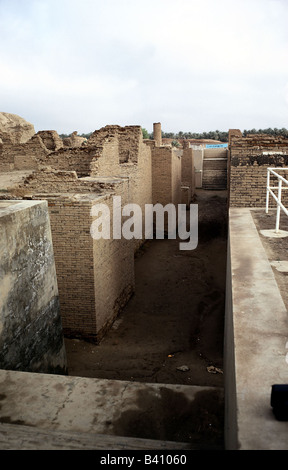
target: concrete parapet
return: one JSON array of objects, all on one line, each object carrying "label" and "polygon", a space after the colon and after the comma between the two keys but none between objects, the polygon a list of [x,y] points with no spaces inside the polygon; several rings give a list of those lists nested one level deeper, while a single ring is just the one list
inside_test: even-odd
[{"label": "concrete parapet", "polygon": [[[88,448],[97,449],[151,449],[165,450],[180,449],[193,450],[194,446],[190,439],[189,430],[196,424],[186,425],[200,412],[207,421],[203,404],[210,400],[217,406],[223,399],[223,388],[179,385],[140,383],[116,380],[97,379],[78,377],[65,377],[0,370],[1,405],[0,410],[0,449],[7,449],[79,449]],[[139,421],[142,423],[136,435],[133,435]],[[196,422],[201,424],[201,418],[196,418]],[[36,429],[40,435],[37,439]]]},{"label": "concrete parapet", "polygon": [[1,201],[0,206],[0,249],[1,261],[0,280],[1,288],[0,311],[0,368],[6,369],[50,373],[66,373],[67,367],[59,305],[58,291],[47,202],[41,201]]},{"label": "concrete parapet", "polygon": [[264,248],[260,239],[249,208],[231,208],[230,217],[227,271],[225,343],[225,370],[226,422],[225,429],[227,450],[287,450],[288,421],[277,421],[273,414],[270,402],[272,384],[287,383],[288,366],[286,361],[288,326],[287,312]]}]

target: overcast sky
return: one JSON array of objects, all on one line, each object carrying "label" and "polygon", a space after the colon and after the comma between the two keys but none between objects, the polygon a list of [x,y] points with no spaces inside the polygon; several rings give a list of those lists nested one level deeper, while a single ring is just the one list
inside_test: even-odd
[{"label": "overcast sky", "polygon": [[0,111],[18,114],[34,125],[36,130],[52,129],[62,133],[94,131],[108,124],[140,125],[152,133],[154,122],[161,122],[163,132],[200,132],[214,130],[288,127],[288,0],[91,0],[0,0]]}]

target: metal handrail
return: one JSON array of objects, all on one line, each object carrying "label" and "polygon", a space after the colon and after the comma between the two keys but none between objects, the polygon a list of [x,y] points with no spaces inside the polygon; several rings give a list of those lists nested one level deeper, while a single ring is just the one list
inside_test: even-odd
[{"label": "metal handrail", "polygon": [[[288,209],[283,205],[281,201],[282,195],[282,190],[288,189],[288,181],[287,179],[277,173],[279,171],[284,170],[288,171],[288,168],[284,168],[280,167],[281,168],[267,168],[267,177],[266,200],[266,212],[268,215],[269,207],[269,195],[271,194],[275,200],[277,204],[276,225],[275,230],[277,234],[279,232],[280,218],[281,208],[288,217]],[[270,186],[270,173],[277,177],[278,181],[278,186]],[[272,189],[278,189],[277,197],[273,192]],[[286,184],[287,186],[283,188],[282,183]]]}]

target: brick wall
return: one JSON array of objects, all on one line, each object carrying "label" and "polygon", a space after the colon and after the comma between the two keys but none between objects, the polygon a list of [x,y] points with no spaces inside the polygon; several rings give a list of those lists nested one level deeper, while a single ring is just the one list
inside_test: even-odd
[{"label": "brick wall", "polygon": [[35,135],[26,143],[21,144],[5,143],[1,145],[0,150],[0,171],[26,170],[35,169],[39,168],[39,160],[44,159],[51,152],[47,149],[39,135]]},{"label": "brick wall", "polygon": [[203,189],[223,190],[227,188],[227,160],[228,154],[227,149],[219,148],[214,149],[205,149],[204,152],[203,164],[202,185]]},{"label": "brick wall", "polygon": [[41,162],[43,166],[48,166],[54,169],[61,170],[71,171],[75,171],[79,177],[86,176],[90,175],[90,169],[91,163],[93,159],[96,155],[101,154],[102,148],[98,148],[94,146],[88,147],[82,146],[84,147],[67,148],[65,147],[61,148],[54,152],[52,152],[44,159]]},{"label": "brick wall", "polygon": [[[168,147],[155,147],[152,151],[152,197],[153,205],[158,204],[165,206],[168,204],[174,204],[176,209],[176,216],[177,214],[178,204],[182,204],[182,196],[184,197],[181,191],[181,179],[182,175],[181,164],[181,156],[182,152]],[[168,216],[165,212],[164,223],[164,231],[168,231]]]},{"label": "brick wall", "polygon": [[37,134],[42,140],[47,149],[51,151],[55,151],[64,146],[63,141],[55,130],[47,130],[45,131],[39,131]]},{"label": "brick wall", "polygon": [[90,214],[93,205],[100,202],[108,205],[111,211],[111,227],[113,214],[112,207],[112,199],[114,195],[121,196],[122,206],[128,203],[129,187],[129,180],[125,178],[92,177],[78,178],[76,172],[49,170],[40,170],[29,176],[21,187],[13,191],[15,198],[26,197],[37,200],[44,199],[48,201],[55,260],[59,292],[60,307],[64,333],[68,336],[82,337],[96,342],[100,340],[129,299],[134,290],[134,240],[113,240],[111,231],[111,240],[93,240],[90,230],[93,219]]},{"label": "brick wall", "polygon": [[166,204],[174,202],[172,200],[172,151],[170,148],[160,147],[155,147],[152,151],[152,198],[153,204],[159,203],[165,206]]},{"label": "brick wall", "polygon": [[[102,154],[95,158],[91,165],[91,176],[104,177],[114,175],[129,179],[129,202],[137,204],[141,207],[143,218],[143,228],[145,223],[145,204],[152,204],[152,171],[151,150],[149,145],[144,144],[141,127],[137,126],[128,126],[124,127],[116,126],[106,126],[106,127],[94,132],[90,138],[88,144],[90,144],[102,146],[103,150]],[[137,250],[143,242],[143,240],[135,240],[135,250]]]},{"label": "brick wall", "polygon": [[[96,342],[100,340],[127,302],[134,291],[134,246],[132,241],[123,239],[113,241],[112,234],[110,239],[93,240],[90,230],[93,220],[91,209],[96,203],[105,203],[111,210],[111,228],[113,215],[112,200],[112,194],[98,196],[91,192],[91,195],[84,194],[76,196],[62,195],[56,198],[49,197],[48,201],[59,291],[61,313],[64,333],[68,336],[79,336]],[[115,188],[114,194],[121,195],[123,202],[127,201],[127,186],[124,181]]]},{"label": "brick wall", "polygon": [[[229,163],[229,199],[231,207],[264,207],[266,202],[267,167],[288,167],[288,139],[278,136],[277,137],[266,135],[249,135],[245,138],[239,135],[231,135],[229,145],[230,162]],[[283,192],[283,201],[288,202],[288,192]],[[287,178],[288,175],[282,170],[280,174]],[[271,202],[271,207],[275,206],[273,198],[270,198]]]},{"label": "brick wall", "polygon": [[184,148],[181,160],[181,167],[182,165],[181,174],[182,186],[188,187],[191,189],[185,191],[185,194],[188,193],[188,197],[189,203],[195,191],[195,177],[193,155],[193,150],[189,148]]}]

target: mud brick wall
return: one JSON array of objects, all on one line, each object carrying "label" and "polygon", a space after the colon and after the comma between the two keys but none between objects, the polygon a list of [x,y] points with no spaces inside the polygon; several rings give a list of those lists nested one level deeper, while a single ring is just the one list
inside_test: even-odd
[{"label": "mud brick wall", "polygon": [[[83,193],[88,192],[99,193],[104,191],[107,186],[106,182],[98,179],[94,179],[89,177],[85,178],[78,178],[78,177],[75,171],[68,171],[45,169],[35,171],[25,178],[24,183],[14,190],[14,194],[23,197],[29,197],[37,193],[50,195],[54,193],[76,192]],[[113,177],[111,181],[113,184]]]},{"label": "mud brick wall", "polygon": [[181,166],[182,166],[181,173],[182,186],[186,186],[190,188],[190,191],[185,190],[185,195],[186,193],[190,194],[188,198],[192,197],[195,191],[195,180],[194,167],[193,150],[189,148],[185,148],[183,151]]},{"label": "mud brick wall", "polygon": [[113,221],[113,195],[121,196],[123,204],[127,203],[127,182],[123,181],[114,187],[114,193],[98,196],[94,194],[62,195],[56,198],[48,198],[49,209],[57,275],[59,290],[60,306],[64,332],[67,336],[80,337],[96,342],[100,340],[109,328],[134,291],[134,246],[132,241],[123,239],[115,240],[111,236],[110,240],[93,240],[90,230],[93,219],[90,213],[94,204],[104,203],[110,208],[111,216],[111,228]]},{"label": "mud brick wall", "polygon": [[108,138],[100,143],[97,144],[98,151],[95,154],[90,166],[90,172],[91,176],[105,176],[105,177],[114,175],[119,176],[119,143],[118,139],[116,135],[113,135]]},{"label": "mud brick wall", "polygon": [[5,369],[31,372],[67,374],[67,367],[59,305],[58,291],[47,201],[0,201],[0,248],[1,258],[0,281],[1,290],[0,303],[0,368]]},{"label": "mud brick wall", "polygon": [[172,203],[176,205],[181,204],[182,198],[181,190],[182,168],[182,151],[172,149],[172,188],[171,192],[172,196]]},{"label": "mud brick wall", "polygon": [[167,147],[155,147],[152,151],[152,194],[153,204],[159,203],[165,206],[167,204],[171,203],[176,205],[181,203],[181,159],[179,152]]},{"label": "mud brick wall", "polygon": [[[160,204],[165,207],[168,204],[174,204],[176,211],[176,217],[178,214],[178,204],[182,204],[181,178],[182,174],[181,165],[181,155],[182,151],[175,150],[168,147],[155,147],[152,151],[152,197],[153,205]],[[169,233],[169,220],[167,212],[164,213],[164,232]],[[154,233],[156,228],[155,226],[156,216],[154,213]]]},{"label": "mud brick wall", "polygon": [[24,170],[37,169],[42,159],[45,159],[50,152],[46,147],[43,142],[41,138],[37,135],[35,135],[26,143],[21,144],[5,143],[0,146],[0,171]]},{"label": "mud brick wall", "polygon": [[165,205],[172,202],[172,153],[171,149],[162,147],[155,147],[152,151],[152,196],[153,204],[159,203]]},{"label": "mud brick wall", "polygon": [[101,154],[102,151],[103,150],[93,146],[89,147],[84,146],[82,147],[69,148],[63,147],[52,153],[42,161],[42,165],[44,165],[52,168],[52,169],[68,171],[75,171],[79,177],[82,177],[90,175],[91,169],[90,169],[92,160],[96,155]]},{"label": "mud brick wall", "polygon": [[55,151],[64,146],[63,140],[60,137],[56,131],[52,130],[48,130],[44,131],[39,131],[37,134],[42,140],[47,149],[51,151]]},{"label": "mud brick wall", "polygon": [[145,237],[144,226],[145,228],[145,204],[152,204],[152,160],[150,147],[148,146],[140,140],[138,144],[137,163],[124,163],[120,164],[119,172],[121,176],[128,179],[128,193],[129,201],[140,206],[142,213],[142,218],[143,236],[142,240],[135,240],[135,251],[141,246]]},{"label": "mud brick wall", "polygon": [[228,154],[227,149],[218,148],[214,149],[204,149],[203,169],[202,180],[202,185],[203,189],[220,190],[227,189],[227,160]]},{"label": "mud brick wall", "polygon": [[[263,134],[263,135],[258,134],[256,135],[249,135],[245,138],[241,136],[231,136],[229,146],[230,159],[229,170],[230,179],[229,186],[229,199],[231,207],[264,207],[266,202],[267,167],[275,167],[288,168],[288,140],[280,136],[276,137]],[[284,204],[288,204],[288,191],[282,191]],[[270,196],[271,207],[275,206],[274,200]],[[281,170],[280,174],[287,178],[287,173]]]},{"label": "mud brick wall", "polygon": [[[107,240],[102,239],[93,241],[94,278],[95,292],[96,325],[97,331],[97,340],[101,340],[113,322],[132,296],[135,290],[134,261],[134,240],[126,240],[125,238],[117,239],[112,239],[112,224],[113,204],[111,196],[107,196],[105,202],[110,209],[111,217],[110,223],[111,231],[111,238]],[[121,195],[122,205],[127,204],[127,198],[123,192],[118,191],[117,195]],[[124,222],[122,217],[122,223]]]},{"label": "mud brick wall", "polygon": [[112,140],[116,137],[118,141],[119,147],[119,152],[118,163],[123,163],[132,162],[136,163],[138,161],[139,141],[144,138],[142,136],[142,131],[140,126],[127,126],[123,127],[115,125],[116,126],[107,126],[95,131],[90,137],[88,141],[88,145],[99,145],[103,146],[104,143]]},{"label": "mud brick wall", "polygon": [[87,200],[80,203],[72,199],[67,199],[63,196],[62,198],[50,199],[48,201],[56,268],[59,292],[60,306],[64,334],[87,337],[96,335],[96,323],[94,277],[93,254],[93,241],[90,235],[90,220],[91,201]]},{"label": "mud brick wall", "polygon": [[98,145],[103,147],[102,154],[94,159],[91,165],[91,177],[105,177],[113,175],[119,177],[128,178],[129,202],[140,205],[142,211],[143,235],[143,240],[134,240],[136,250],[140,247],[144,239],[145,209],[145,204],[152,204],[152,171],[151,150],[149,146],[144,143],[141,127],[137,126],[128,126],[124,127],[116,126],[106,126],[106,127],[94,132],[90,138],[88,144]]}]

